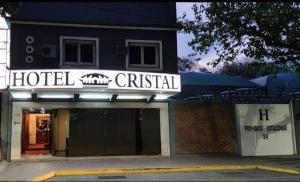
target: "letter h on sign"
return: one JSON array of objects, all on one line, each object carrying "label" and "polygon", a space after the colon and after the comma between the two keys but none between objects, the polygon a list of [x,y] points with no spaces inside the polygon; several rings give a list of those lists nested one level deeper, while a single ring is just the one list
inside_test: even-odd
[{"label": "letter h on sign", "polygon": [[269,120],[268,115],[268,109],[264,109],[265,111],[265,113],[263,113],[262,109],[259,109],[260,119],[260,121],[263,120],[263,116],[265,116],[265,120]]}]

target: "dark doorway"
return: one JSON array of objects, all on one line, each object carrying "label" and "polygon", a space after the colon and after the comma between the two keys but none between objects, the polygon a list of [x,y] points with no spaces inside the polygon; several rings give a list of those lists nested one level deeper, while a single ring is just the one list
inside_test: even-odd
[{"label": "dark doorway", "polygon": [[[67,150],[68,156],[82,156],[87,155],[85,156],[105,155],[105,137],[106,127],[105,109],[70,109],[70,122],[69,137],[67,146]],[[97,145],[94,144],[97,143]]]},{"label": "dark doorway", "polygon": [[106,149],[105,151],[107,155],[134,155],[135,153],[135,125],[134,118],[135,116],[134,109],[107,109],[107,126],[106,124],[107,129],[106,142],[106,146],[105,144]]},{"label": "dark doorway", "polygon": [[141,154],[146,155],[156,154],[160,154],[161,152],[161,147],[160,122],[160,117],[159,110],[157,109],[141,109],[141,131],[142,149]]},{"label": "dark doorway", "polygon": [[79,109],[70,109],[70,130],[67,148],[68,152],[68,156],[102,156],[125,155],[155,155],[160,154],[160,124],[159,109],[96,109],[92,108],[84,109]]},{"label": "dark doorway", "polygon": [[51,116],[50,111],[47,111],[38,109],[38,110],[31,109],[29,110],[24,110],[23,112],[22,133],[22,154],[29,155],[45,155],[50,154],[51,146]]}]

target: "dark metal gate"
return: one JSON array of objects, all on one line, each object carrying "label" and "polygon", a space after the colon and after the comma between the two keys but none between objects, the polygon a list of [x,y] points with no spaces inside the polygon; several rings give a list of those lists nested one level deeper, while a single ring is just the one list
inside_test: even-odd
[{"label": "dark metal gate", "polygon": [[159,109],[115,109],[81,108],[77,109],[70,109],[70,126],[68,144],[68,156],[95,156],[128,155],[137,155],[144,154],[151,155],[160,154],[160,128]]},{"label": "dark metal gate", "polygon": [[106,130],[105,151],[107,155],[134,155],[135,153],[135,134],[134,109],[107,109],[107,118]]}]

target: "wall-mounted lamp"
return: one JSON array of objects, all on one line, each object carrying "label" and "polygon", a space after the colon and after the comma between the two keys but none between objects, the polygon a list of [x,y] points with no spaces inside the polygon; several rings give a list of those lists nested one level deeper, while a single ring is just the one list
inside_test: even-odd
[{"label": "wall-mounted lamp", "polygon": [[146,102],[148,103],[153,102],[156,96],[157,95],[152,94],[154,95],[152,95],[148,98]]},{"label": "wall-mounted lamp", "polygon": [[37,93],[31,93],[31,97],[33,101],[37,101],[38,100]]},{"label": "wall-mounted lamp", "polygon": [[74,102],[78,102],[79,100],[80,94],[74,94],[73,100]]},{"label": "wall-mounted lamp", "polygon": [[110,97],[110,102],[115,102],[117,100],[118,94],[113,94],[111,98]]}]

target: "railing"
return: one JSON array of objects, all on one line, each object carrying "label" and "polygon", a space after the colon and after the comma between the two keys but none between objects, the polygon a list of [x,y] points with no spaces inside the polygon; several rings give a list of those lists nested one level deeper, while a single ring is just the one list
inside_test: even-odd
[{"label": "railing", "polygon": [[243,103],[243,102],[247,103],[251,102],[268,103],[272,103],[276,102],[280,103],[287,102],[291,100],[300,100],[300,88],[284,88],[278,87],[270,88],[266,89],[265,87],[249,88],[245,88],[223,87],[214,87],[192,88],[194,87],[188,88],[183,88],[181,93],[177,95],[172,97],[172,98],[183,101],[190,102],[196,101],[199,102],[228,102]]}]

